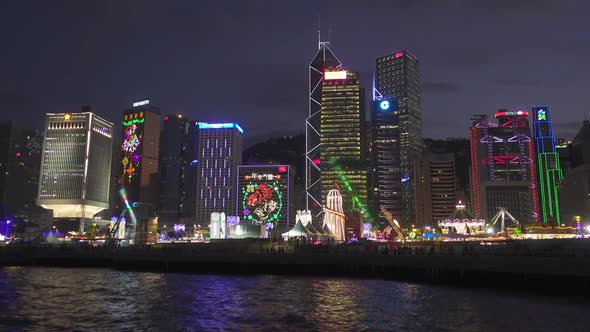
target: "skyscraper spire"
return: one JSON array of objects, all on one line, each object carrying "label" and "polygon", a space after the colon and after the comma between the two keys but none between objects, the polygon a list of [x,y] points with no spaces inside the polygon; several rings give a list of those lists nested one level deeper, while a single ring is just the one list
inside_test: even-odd
[{"label": "skyscraper spire", "polygon": [[[319,39],[318,49],[314,57],[309,66],[308,115],[306,119],[306,182],[305,186],[306,190],[306,209],[312,211],[312,215],[316,216],[320,214],[322,210],[321,159],[320,152],[321,126],[321,108],[322,84],[324,77],[324,72],[326,68],[336,69],[341,67],[341,63],[331,50],[328,42],[323,42]],[[318,38],[321,38],[320,32],[318,29]]]}]

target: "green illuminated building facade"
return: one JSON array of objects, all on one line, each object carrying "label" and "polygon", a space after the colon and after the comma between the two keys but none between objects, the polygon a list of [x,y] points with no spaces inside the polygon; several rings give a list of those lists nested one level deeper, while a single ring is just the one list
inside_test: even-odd
[{"label": "green illuminated building facade", "polygon": [[[326,71],[323,82],[321,104],[321,169],[322,197],[326,198],[329,191],[334,188],[334,183],[338,183],[343,199],[343,206],[345,214],[354,211],[366,212],[367,202],[367,177],[365,148],[365,125],[364,92],[360,85],[357,73],[341,70],[339,71]],[[364,218],[370,218],[366,213]]]},{"label": "green illuminated building facade", "polygon": [[561,222],[559,199],[559,185],[564,177],[560,165],[560,160],[559,155],[556,149],[556,142],[553,134],[549,108],[545,106],[537,106],[532,108],[534,119],[534,135],[537,158],[537,162],[539,178],[539,188],[541,220],[545,223],[554,223],[559,226]]}]

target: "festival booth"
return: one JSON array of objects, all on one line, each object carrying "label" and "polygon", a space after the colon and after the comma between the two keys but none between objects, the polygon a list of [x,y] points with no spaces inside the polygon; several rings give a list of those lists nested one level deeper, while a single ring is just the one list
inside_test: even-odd
[{"label": "festival booth", "polygon": [[317,236],[316,232],[311,231],[303,225],[301,221],[297,221],[294,227],[290,230],[289,231],[282,234],[283,238],[287,239],[292,238],[300,238],[302,237],[309,238]]}]

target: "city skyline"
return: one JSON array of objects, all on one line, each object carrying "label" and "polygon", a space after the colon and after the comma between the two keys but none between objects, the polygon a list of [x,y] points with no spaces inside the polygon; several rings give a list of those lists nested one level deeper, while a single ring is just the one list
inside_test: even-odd
[{"label": "city skyline", "polygon": [[[486,1],[445,6],[420,2],[404,5],[382,2],[383,11],[377,11],[379,1],[363,6],[325,1],[312,11],[305,10],[306,2],[287,6],[288,18],[278,14],[285,9],[269,2],[246,7],[249,19],[240,15],[243,4],[235,6],[217,4],[207,7],[218,19],[191,20],[200,15],[198,4],[167,4],[145,1],[139,7],[131,3],[113,5],[97,4],[86,6],[72,3],[67,12],[57,12],[52,5],[40,3],[34,7],[12,2],[2,16],[3,26],[19,26],[23,20],[32,22],[24,29],[2,29],[11,32],[7,44],[4,63],[10,63],[0,84],[0,105],[2,118],[12,118],[21,126],[26,123],[41,129],[43,114],[47,112],[74,112],[83,104],[92,104],[99,115],[111,121],[118,119],[118,112],[132,101],[149,96],[155,103],[172,111],[208,121],[237,121],[257,140],[285,133],[303,133],[306,106],[307,70],[311,50],[317,45],[318,15],[321,21],[322,39],[330,40],[332,48],[346,67],[359,72],[362,86],[369,87],[374,58],[402,49],[408,50],[419,58],[422,65],[424,137],[466,136],[470,113],[491,113],[502,107],[528,109],[533,105],[548,104],[560,118],[554,124],[556,137],[573,137],[584,117],[585,62],[576,60],[590,53],[580,28],[583,10],[568,3]],[[200,49],[219,48],[233,40],[241,40],[228,46],[234,50],[208,55]],[[371,31],[360,32],[346,21],[354,14],[360,25],[372,27]],[[161,13],[164,27],[149,25],[149,17]],[[284,23],[275,31],[267,31],[264,26],[280,21]],[[240,32],[240,26],[250,20],[262,22]],[[385,28],[392,18],[406,29]],[[69,29],[68,24],[82,25],[82,29]],[[512,30],[511,22],[520,22],[519,29]],[[303,121],[281,121],[297,116]],[[566,15],[543,19],[556,12]],[[206,25],[219,28],[201,32]],[[273,55],[264,52],[267,47],[273,47]],[[225,97],[228,91],[233,91],[231,99]],[[258,89],[263,83],[268,89]]]}]

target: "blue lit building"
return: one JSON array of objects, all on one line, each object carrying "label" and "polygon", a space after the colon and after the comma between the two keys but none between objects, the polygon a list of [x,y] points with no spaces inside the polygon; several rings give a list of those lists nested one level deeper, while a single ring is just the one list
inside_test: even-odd
[{"label": "blue lit building", "polygon": [[197,181],[195,217],[195,222],[203,227],[209,224],[211,212],[223,212],[228,216],[236,216],[236,201],[237,169],[242,160],[244,130],[236,123],[215,123],[197,122],[198,132],[198,154],[195,161],[197,165]]},{"label": "blue lit building", "polygon": [[534,137],[537,156],[537,162],[539,178],[540,210],[543,223],[555,223],[560,226],[561,222],[559,199],[559,185],[563,178],[559,156],[556,149],[556,141],[553,135],[552,126],[549,109],[547,106],[536,106],[532,108],[534,120],[533,124],[534,128]]}]

